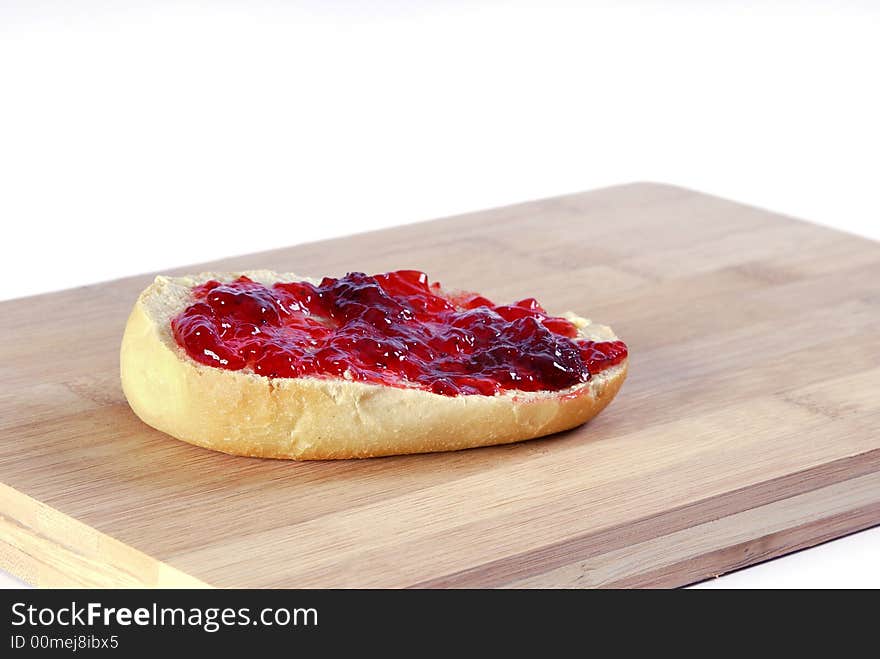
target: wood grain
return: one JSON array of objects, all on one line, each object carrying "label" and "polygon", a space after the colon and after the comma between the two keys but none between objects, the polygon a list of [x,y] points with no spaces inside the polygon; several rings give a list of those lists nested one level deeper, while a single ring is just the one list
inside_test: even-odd
[{"label": "wood grain", "polygon": [[285,587],[520,587],[669,586],[688,583],[880,523],[880,246],[870,241],[683,189],[657,184],[633,184],[184,268],[178,270],[269,268],[318,275],[419,267],[451,287],[475,288],[500,301],[533,294],[555,313],[571,309],[612,325],[631,347],[630,378],[611,407],[587,426],[558,436],[516,445],[451,453],[340,462],[294,463],[224,456],[178,442],[140,424],[120,394],[117,350],[127,312],[149,275],[3,303],[0,336],[0,565],[37,585]]}]

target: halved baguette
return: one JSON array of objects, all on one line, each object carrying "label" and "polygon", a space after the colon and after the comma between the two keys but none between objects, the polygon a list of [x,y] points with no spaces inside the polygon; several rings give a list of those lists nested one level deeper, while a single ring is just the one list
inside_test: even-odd
[{"label": "halved baguette", "polygon": [[[295,274],[266,271],[248,271],[240,273],[208,273],[176,278],[160,276],[139,296],[128,320],[121,346],[121,377],[123,390],[134,412],[148,425],[189,443],[235,455],[306,460],[355,458],[451,450],[507,443],[539,437],[575,427],[594,417],[612,400],[626,377],[627,361],[595,374],[589,381],[561,391],[537,392],[509,392],[493,396],[472,395],[446,396],[419,389],[370,384],[338,378],[268,378],[246,370],[233,371],[203,365],[190,358],[173,337],[169,321],[193,302],[191,288],[212,279],[229,282],[242,274],[267,286],[279,281],[313,281]],[[568,313],[582,336],[597,341],[616,340],[610,329]]]}]

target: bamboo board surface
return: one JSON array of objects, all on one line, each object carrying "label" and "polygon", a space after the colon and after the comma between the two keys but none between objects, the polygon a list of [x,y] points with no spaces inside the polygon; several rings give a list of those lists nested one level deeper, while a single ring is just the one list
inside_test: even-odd
[{"label": "bamboo board surface", "polygon": [[300,463],[225,456],[179,442],[143,425],[129,410],[119,387],[117,350],[129,308],[150,275],[0,303],[0,566],[36,585],[204,585],[226,587],[526,587],[669,586],[685,584],[880,523],[880,244],[680,188],[655,184],[632,184],[231,259],[177,270],[268,268],[317,275],[419,268],[448,286],[478,290],[500,302],[534,295],[553,313],[571,309],[612,326],[631,348],[630,376],[614,403],[593,422],[571,432],[522,444],[457,452],[355,461]]}]

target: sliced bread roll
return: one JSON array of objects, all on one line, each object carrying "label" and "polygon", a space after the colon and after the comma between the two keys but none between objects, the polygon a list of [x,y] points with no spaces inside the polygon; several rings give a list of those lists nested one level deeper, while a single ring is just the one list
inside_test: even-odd
[{"label": "sliced bread roll", "polygon": [[[229,282],[243,276],[268,286],[280,282],[318,282],[290,273],[250,271],[241,273],[210,273],[174,278],[159,276],[139,297],[128,320],[121,347],[121,376],[123,389],[132,409],[147,424],[185,442],[235,455],[306,460],[353,458],[452,450],[515,442],[566,430],[588,421],[609,404],[623,383],[627,369],[627,359],[590,375],[588,380],[561,390],[520,391],[511,388],[491,395],[445,395],[402,381],[393,386],[343,377],[266,377],[247,367],[231,370],[195,361],[178,342],[172,329],[172,320],[196,301],[193,288],[210,281]],[[577,328],[578,337],[599,343],[617,340],[611,329],[568,313],[565,317]]]}]

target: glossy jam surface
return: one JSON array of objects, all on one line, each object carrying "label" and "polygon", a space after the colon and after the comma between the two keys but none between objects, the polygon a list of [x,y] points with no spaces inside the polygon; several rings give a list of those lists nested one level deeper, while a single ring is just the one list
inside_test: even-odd
[{"label": "glossy jam surface", "polygon": [[508,305],[497,305],[477,294],[447,296],[421,272],[404,270],[371,276],[354,272],[338,279],[326,278],[317,286],[306,282],[277,283],[269,287],[244,277],[225,283],[209,281],[193,289],[194,302],[171,321],[174,336],[190,357],[203,364],[231,370],[247,369],[270,378],[336,377],[394,386],[417,387],[442,395],[495,394],[505,390],[560,390],[588,380],[591,375],[622,361],[628,353],[624,342],[593,342],[577,338],[577,328],[566,319],[548,315],[533,297]]}]

